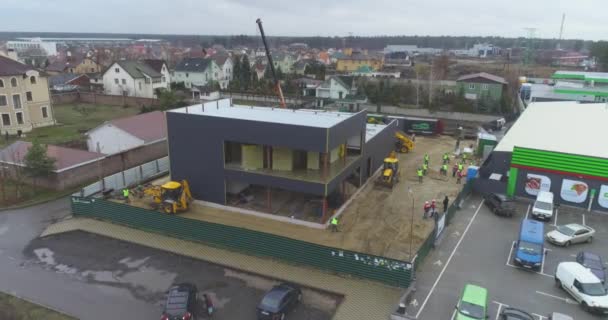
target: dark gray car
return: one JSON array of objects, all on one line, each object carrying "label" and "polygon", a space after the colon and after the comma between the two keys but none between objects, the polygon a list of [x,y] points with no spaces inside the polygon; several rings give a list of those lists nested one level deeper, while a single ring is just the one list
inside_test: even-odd
[{"label": "dark gray car", "polygon": [[515,214],[515,207],[513,201],[505,195],[492,193],[484,196],[485,201],[484,202],[491,211],[497,215],[510,217]]}]

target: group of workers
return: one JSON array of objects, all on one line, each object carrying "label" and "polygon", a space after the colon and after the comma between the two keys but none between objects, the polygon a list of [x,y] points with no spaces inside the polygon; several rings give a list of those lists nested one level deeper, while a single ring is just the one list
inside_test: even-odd
[{"label": "group of workers", "polygon": [[[431,202],[427,201],[426,200],[422,210],[424,210],[423,217],[425,220],[428,216],[428,218],[432,218],[436,216],[438,213],[436,208],[437,204],[435,199],[434,198]],[[443,212],[445,213],[447,210],[449,203],[449,199],[447,195],[446,195],[443,201]]]},{"label": "group of workers", "polygon": [[[463,153],[461,162],[455,162],[452,168],[452,177],[456,177],[456,183],[460,185],[463,175],[464,177],[464,165],[467,160],[467,154]],[[419,183],[423,183],[423,177],[427,175],[428,170],[429,166],[430,157],[428,154],[424,154],[423,163],[421,167],[417,168],[417,175]],[[447,176],[450,162],[450,157],[449,153],[444,153],[442,156],[442,164],[439,171],[441,175]]]}]

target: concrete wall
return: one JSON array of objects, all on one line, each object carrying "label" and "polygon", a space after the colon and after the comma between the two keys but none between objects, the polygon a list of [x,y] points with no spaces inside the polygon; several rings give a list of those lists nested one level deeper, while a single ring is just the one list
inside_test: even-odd
[{"label": "concrete wall", "polygon": [[[395,132],[399,129],[397,121],[393,121],[388,124],[386,128],[380,132],[364,145],[363,150],[363,155],[361,161],[361,183],[365,182],[369,177],[368,173],[373,174],[379,167],[383,165],[384,158],[386,158],[395,148],[395,144],[396,140],[394,136]],[[367,163],[372,163],[370,168]]]},{"label": "concrete wall", "polygon": [[144,105],[147,106],[155,106],[159,105],[159,100],[155,99],[140,97],[128,97],[117,95],[113,95],[97,94],[93,92],[71,92],[69,93],[55,94],[51,96],[53,104],[64,104],[81,103],[102,104],[116,106],[140,107]]},{"label": "concrete wall", "polygon": [[[100,161],[95,162],[81,166],[58,173],[53,173],[50,177],[36,179],[36,184],[43,187],[56,190],[62,190],[72,188],[87,183],[92,182],[98,179],[156,159],[161,158],[167,155],[167,145],[165,140],[157,143],[130,150],[119,154],[108,156]],[[9,173],[12,177],[16,178],[15,167],[7,164]],[[32,184],[33,180],[21,174],[21,178],[27,183]]]}]

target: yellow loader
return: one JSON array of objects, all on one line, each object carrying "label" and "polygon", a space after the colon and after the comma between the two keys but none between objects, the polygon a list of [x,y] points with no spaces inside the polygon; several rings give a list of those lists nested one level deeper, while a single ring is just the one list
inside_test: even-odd
[{"label": "yellow loader", "polygon": [[382,173],[376,183],[388,187],[393,188],[399,181],[400,174],[399,165],[399,161],[395,154],[391,152],[391,155],[384,159]]},{"label": "yellow loader", "polygon": [[152,197],[155,203],[160,206],[161,210],[168,214],[174,214],[188,210],[190,204],[192,200],[191,192],[187,180],[183,180],[180,182],[174,181],[170,181],[160,186],[153,186],[144,190],[144,194]]}]

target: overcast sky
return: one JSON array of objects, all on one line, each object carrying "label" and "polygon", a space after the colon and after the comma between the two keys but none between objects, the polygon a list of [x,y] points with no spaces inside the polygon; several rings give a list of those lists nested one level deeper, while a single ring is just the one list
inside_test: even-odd
[{"label": "overcast sky", "polygon": [[320,36],[371,35],[491,35],[511,37],[524,36],[526,27],[537,28],[536,36],[547,38],[558,38],[562,14],[566,13],[564,38],[580,38],[594,40],[608,40],[608,0],[514,0],[506,1],[482,0],[214,0],[0,0],[0,31],[35,31],[185,34],[257,34],[255,19],[261,17],[268,35]]}]

